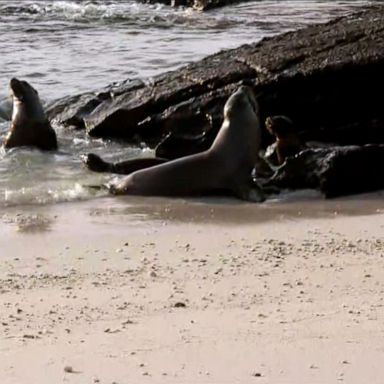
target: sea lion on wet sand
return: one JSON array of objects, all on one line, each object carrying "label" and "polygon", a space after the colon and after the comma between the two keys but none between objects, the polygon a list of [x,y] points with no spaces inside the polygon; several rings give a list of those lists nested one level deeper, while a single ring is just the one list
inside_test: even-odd
[{"label": "sea lion on wet sand", "polygon": [[155,157],[151,158],[140,158],[123,161],[114,163],[105,161],[99,156],[93,153],[89,153],[81,156],[83,162],[89,170],[96,172],[104,173],[113,173],[118,174],[127,175],[138,170],[144,169],[155,165],[162,164],[168,161],[167,159]]},{"label": "sea lion on wet sand", "polygon": [[[276,116],[271,116],[266,119],[265,124],[266,128],[270,134],[272,134],[276,139],[275,143],[270,147],[269,152],[275,152],[277,159],[277,165],[283,164],[287,156],[293,156],[301,151],[305,147],[301,140],[293,128],[293,124],[292,120],[287,117],[282,115]],[[273,160],[271,154],[267,158],[272,161]]]},{"label": "sea lion on wet sand", "polygon": [[259,118],[259,107],[251,88],[247,86],[241,86],[227,101],[224,108],[224,120],[219,132],[211,147],[206,151],[174,160],[142,170],[134,172],[122,180],[109,185],[110,192],[116,194],[172,196],[185,196],[211,194],[216,191],[225,191],[242,199],[259,202],[264,200],[264,196],[259,186],[252,182],[251,173],[257,159],[261,140],[261,134]]},{"label": "sea lion on wet sand", "polygon": [[13,99],[13,109],[11,125],[4,141],[4,148],[10,148],[24,146],[31,146],[43,150],[53,150],[58,148],[56,134],[49,122],[42,107],[37,91],[27,82],[14,78],[10,80],[10,92]]}]

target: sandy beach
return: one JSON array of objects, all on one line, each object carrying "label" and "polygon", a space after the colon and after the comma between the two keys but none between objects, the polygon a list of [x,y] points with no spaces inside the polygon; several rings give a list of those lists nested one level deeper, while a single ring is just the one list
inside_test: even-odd
[{"label": "sandy beach", "polygon": [[85,202],[36,207],[9,208],[1,214],[0,237],[1,260],[0,267],[0,368],[2,384],[100,383],[104,384],[147,383],[371,383],[382,383],[384,347],[384,207],[382,193],[328,201],[313,197],[254,205],[227,199],[197,200],[138,199],[133,203],[127,198],[107,198]]}]

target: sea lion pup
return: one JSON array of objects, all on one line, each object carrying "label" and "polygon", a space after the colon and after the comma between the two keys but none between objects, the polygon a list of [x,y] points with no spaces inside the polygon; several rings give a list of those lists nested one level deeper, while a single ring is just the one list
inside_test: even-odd
[{"label": "sea lion pup", "polygon": [[167,159],[155,157],[151,158],[140,158],[128,160],[120,162],[113,163],[105,161],[99,156],[93,153],[89,153],[81,156],[83,162],[89,170],[96,172],[104,173],[113,173],[118,174],[127,175],[138,170],[144,169],[155,165],[162,164],[168,161]]},{"label": "sea lion pup", "polygon": [[271,116],[266,119],[265,124],[266,128],[276,139],[275,143],[270,148],[269,152],[275,151],[277,159],[277,165],[283,164],[287,156],[293,156],[299,152],[304,148],[304,145],[293,128],[293,122],[289,118],[285,116],[280,115],[278,116]]},{"label": "sea lion pup", "polygon": [[265,199],[260,187],[252,182],[251,173],[257,159],[261,141],[261,133],[258,115],[259,108],[251,88],[247,86],[242,86],[231,95],[224,106],[224,120],[215,140],[209,149],[203,152],[174,160],[142,170],[134,172],[122,180],[109,185],[110,192],[116,194],[172,196],[186,196],[210,194],[220,191],[229,193],[245,200],[259,202]]},{"label": "sea lion pup", "polygon": [[56,134],[49,122],[42,107],[37,91],[27,82],[12,78],[10,81],[10,92],[13,99],[13,109],[11,125],[4,141],[4,148],[10,148],[24,146],[30,146],[38,148],[42,150],[53,150],[58,148]]}]

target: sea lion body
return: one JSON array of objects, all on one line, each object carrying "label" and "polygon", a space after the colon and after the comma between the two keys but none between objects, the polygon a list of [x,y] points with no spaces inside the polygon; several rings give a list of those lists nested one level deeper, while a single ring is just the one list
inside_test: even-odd
[{"label": "sea lion body", "polygon": [[215,191],[227,191],[245,200],[260,201],[264,199],[260,190],[252,182],[251,173],[257,159],[261,140],[261,134],[258,113],[258,105],[250,88],[242,85],[227,101],[224,108],[224,121],[217,136],[209,149],[197,154],[184,157],[132,173],[121,181],[110,185],[111,192],[117,194],[176,196],[185,196],[209,194]]},{"label": "sea lion body", "polygon": [[265,124],[267,129],[276,139],[275,143],[272,144],[270,152],[275,152],[277,165],[282,165],[287,157],[291,157],[295,155],[301,151],[305,147],[301,140],[293,128],[293,123],[289,118],[285,116],[272,116],[267,118]]},{"label": "sea lion body", "polygon": [[10,90],[13,100],[13,108],[11,125],[4,142],[4,148],[10,148],[24,146],[30,146],[38,148],[42,150],[53,150],[58,148],[56,134],[49,122],[42,107],[37,91],[27,82],[13,78],[10,82]]}]

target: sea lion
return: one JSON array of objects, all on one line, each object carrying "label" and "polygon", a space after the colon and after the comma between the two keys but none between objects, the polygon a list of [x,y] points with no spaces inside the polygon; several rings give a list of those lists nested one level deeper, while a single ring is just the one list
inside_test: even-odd
[{"label": "sea lion", "polygon": [[168,161],[167,159],[157,157],[149,158],[140,158],[128,160],[120,162],[113,163],[105,161],[99,156],[93,153],[81,155],[82,162],[86,165],[88,169],[95,172],[106,173],[113,173],[118,174],[127,175],[138,170],[144,169],[152,166],[164,163]]},{"label": "sea lion", "polygon": [[5,148],[10,148],[24,146],[30,146],[38,148],[42,150],[53,150],[58,148],[56,134],[49,122],[42,107],[37,91],[27,82],[12,78],[10,81],[10,92],[13,99],[13,109],[11,125],[3,144]]},{"label": "sea lion", "polygon": [[224,106],[224,120],[216,138],[209,149],[200,153],[184,157],[132,173],[120,181],[114,182],[108,186],[111,193],[118,194],[172,196],[185,196],[211,194],[217,191],[233,194],[241,199],[259,202],[265,199],[260,187],[252,181],[251,173],[257,159],[261,141],[261,134],[259,118],[259,108],[252,89],[247,86],[242,86],[231,95]]},{"label": "sea lion", "polygon": [[[271,116],[266,119],[265,124],[266,128],[276,139],[275,143],[270,146],[267,156],[269,161],[275,162],[279,165],[283,164],[285,160],[288,156],[293,156],[301,151],[305,147],[300,138],[294,130],[292,120],[287,117],[282,115]],[[276,153],[276,160],[273,159],[273,153]]]}]

